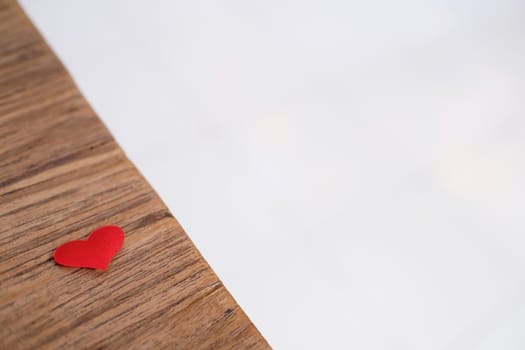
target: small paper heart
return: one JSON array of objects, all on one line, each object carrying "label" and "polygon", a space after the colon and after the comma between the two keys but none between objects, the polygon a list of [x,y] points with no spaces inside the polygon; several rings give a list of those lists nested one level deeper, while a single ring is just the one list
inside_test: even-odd
[{"label": "small paper heart", "polygon": [[55,250],[54,259],[57,264],[69,267],[80,267],[106,270],[114,256],[118,253],[122,246],[124,241],[124,231],[118,226],[111,225],[102,227],[92,232],[86,240],[76,240],[68,242],[60,246]]}]

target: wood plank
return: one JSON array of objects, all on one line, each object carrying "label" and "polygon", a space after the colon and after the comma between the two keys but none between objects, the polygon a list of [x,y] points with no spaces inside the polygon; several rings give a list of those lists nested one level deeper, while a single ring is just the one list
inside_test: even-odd
[{"label": "wood plank", "polygon": [[[0,349],[36,349],[125,348],[216,349],[264,349],[270,347],[196,249],[182,228],[150,186],[128,159],[80,93],[69,75],[14,0],[0,0],[0,325]],[[55,264],[52,257],[54,250],[63,243],[75,239],[85,239],[94,229],[107,224],[121,225],[126,233],[126,242],[106,272],[61,267]]]}]

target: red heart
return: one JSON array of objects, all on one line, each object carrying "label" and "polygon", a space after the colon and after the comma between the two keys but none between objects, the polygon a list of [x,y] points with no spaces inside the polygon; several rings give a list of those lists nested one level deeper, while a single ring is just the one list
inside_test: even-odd
[{"label": "red heart", "polygon": [[124,241],[124,232],[120,227],[111,225],[102,227],[91,233],[87,240],[76,240],[68,242],[58,247],[54,254],[54,259],[57,264],[70,267],[82,267],[106,270],[109,264],[113,258],[118,252],[122,246]]}]

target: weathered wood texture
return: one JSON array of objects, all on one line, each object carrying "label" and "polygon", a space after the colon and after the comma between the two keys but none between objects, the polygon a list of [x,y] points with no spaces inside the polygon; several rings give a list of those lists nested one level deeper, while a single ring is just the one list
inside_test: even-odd
[{"label": "weathered wood texture", "polygon": [[[0,0],[0,349],[34,349],[55,348],[74,349],[116,348],[224,349],[269,348],[267,343],[240,308],[201,256],[181,227],[152,189],[127,158],[82,96],[66,71],[14,1]],[[127,234],[124,246],[106,272],[57,266],[52,259],[53,250],[61,244],[72,239],[85,239],[91,231],[106,224],[121,225]]]}]

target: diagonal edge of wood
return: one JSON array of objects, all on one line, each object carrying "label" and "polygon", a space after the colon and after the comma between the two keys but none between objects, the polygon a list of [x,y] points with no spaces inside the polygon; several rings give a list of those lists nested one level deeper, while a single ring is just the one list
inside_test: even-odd
[{"label": "diagonal edge of wood", "polygon": [[[124,348],[220,349],[269,348],[268,344],[235,301],[195,247],[182,228],[150,186],[128,159],[83,97],[66,71],[15,1],[0,0],[0,325],[0,349],[37,349]],[[52,257],[55,248],[68,240],[85,239],[94,229],[107,224],[117,224],[127,232],[124,246],[106,272],[84,269],[74,269],[57,266]]]}]

